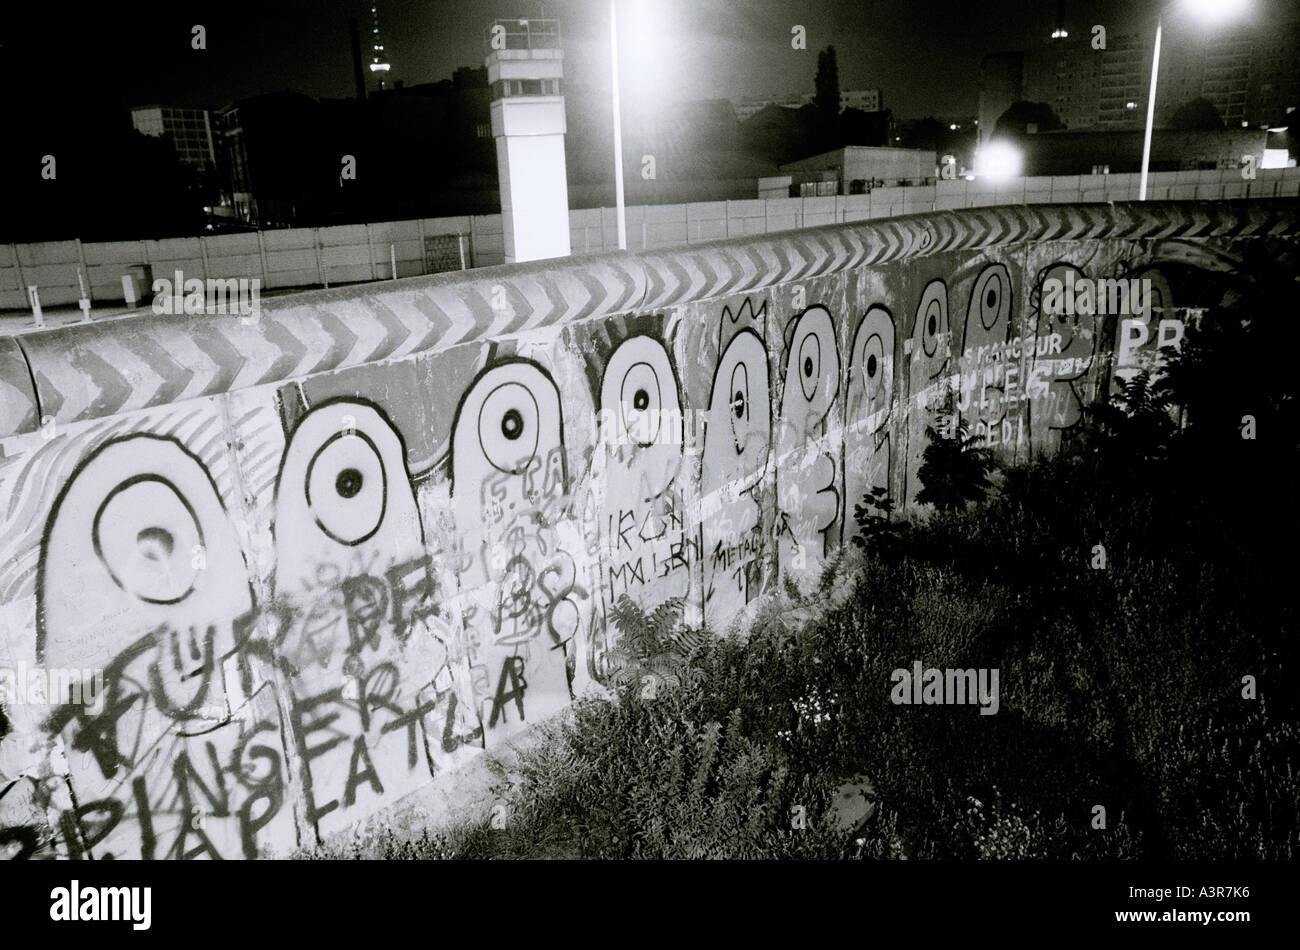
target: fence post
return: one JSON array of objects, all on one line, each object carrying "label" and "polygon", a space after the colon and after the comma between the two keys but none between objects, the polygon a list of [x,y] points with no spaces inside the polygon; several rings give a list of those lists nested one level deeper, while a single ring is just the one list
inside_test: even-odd
[{"label": "fence post", "polygon": [[18,286],[20,290],[27,286],[19,252],[19,247],[17,243],[13,243],[11,246],[13,250],[15,262],[18,273]]},{"label": "fence post", "polygon": [[200,249],[205,285],[210,276],[210,266],[207,245],[207,237],[201,235],[198,239],[200,245]]},{"label": "fence post", "polygon": [[80,274],[84,275],[85,285],[83,288],[83,297],[86,299],[92,299],[93,295],[93,291],[90,285],[84,250],[84,246],[79,236],[76,240],[80,270]]},{"label": "fence post", "polygon": [[325,275],[319,227],[313,227],[312,231],[314,248],[319,280],[322,286],[327,290],[329,285]]},{"label": "fence post", "polygon": [[[427,273],[427,253],[425,239],[424,219],[422,217],[417,219],[418,234],[419,242],[420,268],[419,273],[423,274]],[[464,258],[463,249],[460,248],[460,236],[458,233],[458,248],[461,254],[461,269],[464,270]]]},{"label": "fence post", "polygon": [[371,225],[368,221],[365,225],[366,230],[367,246],[371,277],[372,281],[378,279],[377,275],[377,271],[374,259],[373,237]]},{"label": "fence post", "polygon": [[263,231],[259,228],[257,231],[259,248],[259,253],[262,275],[262,286],[269,288],[268,273],[264,235]]}]

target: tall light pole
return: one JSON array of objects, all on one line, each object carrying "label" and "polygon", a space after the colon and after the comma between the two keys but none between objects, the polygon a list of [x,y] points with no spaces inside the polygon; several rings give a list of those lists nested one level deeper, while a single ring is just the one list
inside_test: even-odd
[{"label": "tall light pole", "polygon": [[621,112],[619,74],[618,35],[616,13],[617,0],[610,0],[611,61],[612,83],[613,126],[617,233],[619,250],[626,250],[627,244],[621,130]]},{"label": "tall light pole", "polygon": [[1151,78],[1143,150],[1140,179],[1139,200],[1146,200],[1151,143],[1152,139],[1159,62],[1162,37],[1162,13],[1157,19]]},{"label": "tall light pole", "polygon": [[[1139,200],[1146,200],[1151,143],[1152,139],[1158,72],[1162,38],[1163,9],[1157,19],[1151,78],[1140,180]],[[1191,9],[1194,14],[1206,21],[1224,20],[1248,6],[1248,0],[1182,0],[1183,4]],[[1171,6],[1174,0],[1166,0],[1165,7]]]}]

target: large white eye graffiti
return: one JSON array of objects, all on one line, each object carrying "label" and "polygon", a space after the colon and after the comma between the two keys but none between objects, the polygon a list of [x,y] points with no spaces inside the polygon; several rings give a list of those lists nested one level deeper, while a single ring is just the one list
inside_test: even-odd
[{"label": "large white eye graffiti", "polygon": [[620,399],[620,405],[624,426],[634,442],[643,446],[651,445],[658,436],[662,398],[659,381],[656,372],[648,363],[640,362],[631,367],[624,379]]},{"label": "large white eye graffiti", "polygon": [[730,483],[733,490],[741,490],[760,477],[765,470],[770,443],[772,419],[767,354],[761,336],[746,328],[735,335],[719,358],[715,372],[705,437],[702,483],[704,492]]},{"label": "large white eye graffiti", "polygon": [[743,453],[750,433],[751,399],[749,388],[748,368],[741,362],[736,364],[732,371],[730,385],[728,391],[730,416],[733,437],[737,453]]},{"label": "large white eye graffiti", "polygon": [[[104,667],[129,643],[164,624],[175,630],[216,625],[219,641],[230,628],[220,622],[244,614],[252,605],[246,564],[214,482],[200,459],[171,437],[137,434],[106,442],[84,459],[63,487],[51,511],[39,557],[37,651],[51,665],[72,664],[79,668]],[[219,423],[214,417],[204,432],[219,432]],[[220,653],[230,645],[222,640],[217,648]]]},{"label": "large white eye graffiti", "polygon": [[333,435],[319,448],[308,463],[305,482],[306,503],[318,526],[331,539],[349,546],[360,544],[373,536],[382,524],[387,504],[387,474],[378,449],[365,433],[340,432]]},{"label": "large white eye graffiti", "polygon": [[967,316],[967,333],[975,326],[970,321],[972,315],[978,314],[979,324],[986,330],[993,330],[1002,318],[1009,315],[1011,306],[1011,286],[1010,275],[1005,265],[993,263],[983,270],[976,281],[973,288]]},{"label": "large white eye graffiti", "polygon": [[[813,306],[799,316],[794,326],[786,369],[782,416],[786,421],[796,423],[805,417],[819,421],[828,413],[839,390],[840,364],[834,324],[828,310],[820,306]],[[788,400],[799,391],[809,405],[802,407],[794,405]],[[792,388],[797,377],[799,389]]]},{"label": "large white eye graffiti", "polygon": [[948,330],[947,297],[946,287],[942,281],[930,281],[923,292],[917,312],[917,333],[921,342],[921,348],[925,356],[934,357],[939,354],[941,336]]},{"label": "large white eye graffiti", "polygon": [[[473,497],[473,517],[481,519],[485,492],[499,493],[508,482],[524,493],[543,490],[543,485],[564,483],[563,423],[559,392],[550,376],[535,362],[514,358],[484,370],[461,398],[452,427],[451,465],[453,493],[463,498]],[[469,517],[469,507],[457,517]],[[504,480],[502,475],[523,477]]]},{"label": "large white eye graffiti", "polygon": [[643,447],[662,440],[667,433],[661,432],[664,418],[674,418],[681,410],[673,368],[666,349],[659,341],[649,336],[640,335],[627,338],[618,346],[607,362],[601,385],[601,402],[602,418],[611,418],[614,425],[622,431],[607,433],[608,440],[617,443],[625,437]]},{"label": "large white eye graffiti", "polygon": [[540,432],[539,408],[535,398],[526,386],[513,382],[506,382],[493,389],[484,400],[478,419],[478,436],[483,455],[494,468],[509,474],[519,474],[525,471],[536,454]]},{"label": "large white eye graffiti", "polygon": [[892,315],[883,306],[873,305],[864,316],[856,332],[853,355],[849,376],[849,399],[848,410],[855,422],[865,417],[871,420],[868,431],[873,431],[881,425],[889,408],[892,390],[894,331]]},{"label": "large white eye graffiti", "polygon": [[146,474],[127,479],[111,490],[97,511],[92,525],[92,544],[115,584],[143,601],[156,604],[174,604],[193,593],[197,572],[192,551],[205,545],[204,538],[194,510],[172,483],[160,475]]},{"label": "large white eye graffiti", "polygon": [[[397,430],[379,407],[359,399],[337,399],[320,403],[302,416],[287,442],[276,487],[274,533],[276,562],[273,588],[292,597],[324,584],[320,570],[324,564],[336,572],[343,563],[370,564],[370,570],[415,556],[421,549],[422,525],[407,471],[405,447]],[[339,545],[351,550],[341,553]]]}]

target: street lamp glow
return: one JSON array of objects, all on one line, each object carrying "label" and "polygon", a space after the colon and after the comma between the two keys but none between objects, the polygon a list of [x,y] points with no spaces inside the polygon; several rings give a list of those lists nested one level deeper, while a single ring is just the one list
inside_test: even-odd
[{"label": "street lamp glow", "polygon": [[990,142],[978,151],[976,163],[978,174],[992,181],[1005,181],[1021,176],[1023,167],[1023,156],[1021,151],[1009,142],[998,140]]},{"label": "street lamp glow", "polygon": [[1212,25],[1228,21],[1244,12],[1249,6],[1249,0],[1182,0],[1183,6],[1197,19],[1207,24]]}]

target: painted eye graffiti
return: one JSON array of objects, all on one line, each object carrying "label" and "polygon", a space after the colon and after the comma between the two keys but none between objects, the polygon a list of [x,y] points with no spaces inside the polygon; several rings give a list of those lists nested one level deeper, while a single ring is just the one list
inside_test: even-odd
[{"label": "painted eye graffiti", "polygon": [[[978,313],[980,326],[986,331],[994,329],[1002,318],[1010,314],[1010,274],[1004,264],[991,264],[982,271],[973,288],[970,306]],[[968,328],[971,326],[968,315]]]},{"label": "painted eye graffiti", "polygon": [[502,434],[507,439],[513,441],[518,439],[522,434],[524,427],[523,418],[520,412],[515,409],[510,409],[504,414],[501,425]]},{"label": "painted eye graffiti", "polygon": [[849,376],[849,397],[847,408],[855,423],[870,419],[870,432],[883,425],[885,413],[889,408],[892,381],[890,377],[894,340],[892,315],[883,307],[875,304],[868,309],[855,333]]},{"label": "painted eye graffiti", "polygon": [[194,509],[171,482],[155,473],[128,478],[109,492],[95,514],[92,527],[93,547],[115,583],[125,591],[148,603],[173,604],[185,599],[194,589],[198,573],[192,562],[192,551],[205,543]]},{"label": "painted eye graffiti", "polygon": [[348,468],[341,472],[336,480],[336,490],[342,498],[351,498],[358,494],[364,482],[364,478],[360,471],[354,468]]},{"label": "painted eye graffiti", "polygon": [[484,456],[495,469],[511,474],[519,474],[526,470],[536,453],[540,431],[537,401],[527,387],[519,383],[507,382],[493,389],[483,402],[478,421],[479,440]]},{"label": "painted eye graffiti", "polygon": [[873,334],[866,342],[864,349],[865,358],[863,363],[864,383],[864,391],[867,397],[868,404],[873,411],[879,407],[874,403],[887,399],[886,382],[883,377],[884,342],[878,334]]},{"label": "painted eye graffiti", "polygon": [[313,455],[307,467],[305,492],[307,505],[320,529],[335,542],[351,546],[362,543],[374,535],[382,524],[387,504],[387,473],[378,449],[368,436],[361,432],[345,433],[333,434]]},{"label": "painted eye graffiti", "polygon": [[643,446],[651,444],[658,437],[661,415],[662,397],[658,375],[650,363],[638,362],[631,366],[624,376],[621,389],[620,404],[625,428],[633,441]]},{"label": "painted eye graffiti", "polygon": [[807,399],[812,400],[816,393],[821,373],[821,348],[819,339],[816,333],[809,333],[804,339],[800,347],[799,355],[800,369],[800,380],[804,395]]},{"label": "painted eye graffiti", "polygon": [[730,404],[732,420],[732,430],[737,452],[743,452],[749,433],[748,423],[750,410],[748,370],[743,362],[738,362],[732,372],[730,390],[732,394]]},{"label": "painted eye graffiti", "polygon": [[936,280],[930,282],[925,288],[917,311],[919,332],[922,352],[928,357],[936,357],[939,353],[940,337],[948,331],[947,304],[947,289],[942,281]]}]

